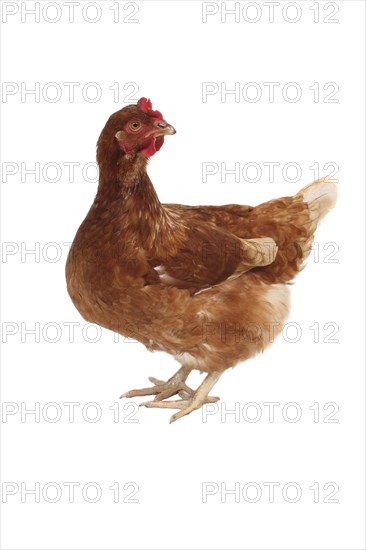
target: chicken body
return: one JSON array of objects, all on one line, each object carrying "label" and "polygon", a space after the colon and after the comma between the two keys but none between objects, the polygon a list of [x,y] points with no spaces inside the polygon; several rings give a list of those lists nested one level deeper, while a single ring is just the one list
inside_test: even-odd
[{"label": "chicken body", "polygon": [[[95,201],[77,233],[69,254],[66,270],[68,291],[77,309],[86,320],[142,342],[148,349],[164,351],[172,355],[183,367],[166,383],[153,379],[154,387],[130,391],[124,396],[157,395],[145,405],[182,409],[171,418],[175,420],[207,402],[216,401],[208,393],[223,371],[263,351],[281,331],[289,310],[290,301],[288,284],[302,268],[311,248],[314,232],[319,221],[335,202],[335,188],[332,182],[325,179],[315,182],[294,196],[273,200],[255,207],[235,205],[194,207],[174,204],[162,205],[146,172],[147,157],[137,150],[130,154],[122,154],[110,145],[110,138],[118,127],[108,122],[98,143],[98,159],[100,167],[100,182]],[[192,368],[205,372],[209,375],[195,393],[186,384],[186,379]],[[164,400],[178,393],[182,399],[175,401]]]}]

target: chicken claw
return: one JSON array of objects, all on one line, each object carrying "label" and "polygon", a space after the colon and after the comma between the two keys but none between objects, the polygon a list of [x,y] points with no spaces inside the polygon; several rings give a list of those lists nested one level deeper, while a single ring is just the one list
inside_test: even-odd
[{"label": "chicken claw", "polygon": [[139,396],[156,395],[155,400],[157,401],[161,401],[179,393],[184,391],[184,395],[189,397],[194,394],[193,390],[187,386],[185,382],[191,371],[185,367],[181,367],[167,382],[162,381],[150,376],[149,380],[155,385],[150,387],[135,390],[131,390],[121,395],[120,399],[125,397],[129,398]]},{"label": "chicken claw", "polygon": [[185,390],[178,392],[182,399],[170,401],[163,401],[160,399],[155,398],[155,400],[142,403],[140,406],[144,406],[148,408],[176,408],[181,410],[173,415],[170,419],[170,423],[171,423],[199,408],[203,406],[203,404],[210,403],[214,403],[220,399],[217,397],[212,397],[208,396],[209,392],[220,377],[222,373],[218,372],[214,372],[207,375],[205,379],[196,391],[189,395],[186,394]]}]

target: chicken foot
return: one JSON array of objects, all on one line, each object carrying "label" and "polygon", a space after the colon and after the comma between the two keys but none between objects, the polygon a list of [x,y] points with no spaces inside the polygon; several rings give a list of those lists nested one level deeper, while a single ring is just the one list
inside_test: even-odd
[{"label": "chicken foot", "polygon": [[177,393],[182,397],[182,399],[170,401],[163,401],[160,399],[155,398],[155,400],[142,403],[140,406],[144,406],[148,408],[177,408],[181,410],[173,415],[170,419],[170,423],[171,423],[199,408],[203,406],[203,404],[216,402],[220,399],[217,397],[210,397],[208,394],[223,373],[221,372],[214,372],[209,374],[208,374],[198,389],[190,394],[184,390]]},{"label": "chicken foot", "polygon": [[195,392],[185,383],[187,378],[191,371],[185,367],[181,367],[168,381],[165,382],[149,376],[149,380],[155,385],[150,387],[135,390],[131,390],[121,395],[120,399],[125,397],[129,398],[139,396],[156,395],[155,400],[157,401],[161,401],[177,394],[184,396],[191,396]]}]

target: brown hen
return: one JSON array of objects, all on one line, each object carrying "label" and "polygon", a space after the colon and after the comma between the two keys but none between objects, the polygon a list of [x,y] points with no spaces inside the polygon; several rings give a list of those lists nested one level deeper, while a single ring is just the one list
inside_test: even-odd
[{"label": "brown hen", "polygon": [[[176,408],[181,410],[171,417],[173,421],[218,398],[207,395],[225,370],[263,351],[281,331],[288,312],[290,303],[288,285],[302,268],[311,249],[314,232],[319,222],[336,202],[336,187],[330,179],[324,178],[309,185],[294,196],[275,199],[255,207],[236,205],[212,206],[186,206],[175,204],[161,204],[146,171],[147,161],[163,144],[164,136],[175,132],[158,111],[152,110],[150,101],[143,98],[137,104],[123,108],[110,117],[98,140],[97,156],[100,172],[98,191],[90,210],[77,232],[67,260],[66,273],[68,291],[75,306],[86,320],[126,336],[132,335],[150,350],[164,351],[172,355],[182,366],[166,383],[151,377],[152,387],[126,392],[122,397],[155,395],[155,399],[142,404],[148,407]],[[185,382],[192,368],[209,373],[195,392]],[[172,401],[167,398],[177,394],[181,399]]]}]

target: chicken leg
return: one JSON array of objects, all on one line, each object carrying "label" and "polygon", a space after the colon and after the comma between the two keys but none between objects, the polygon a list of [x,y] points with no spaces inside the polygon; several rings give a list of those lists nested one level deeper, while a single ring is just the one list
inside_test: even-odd
[{"label": "chicken leg", "polygon": [[169,401],[165,401],[155,398],[155,400],[142,403],[140,406],[144,406],[148,408],[177,408],[181,410],[173,415],[170,419],[170,423],[171,423],[201,407],[206,403],[212,403],[218,401],[219,397],[209,397],[208,394],[223,373],[221,372],[215,372],[208,374],[198,389],[190,394],[183,389],[183,391],[177,392],[182,398],[178,400]]},{"label": "chicken leg", "polygon": [[[166,383],[153,377],[149,377],[149,380],[155,385],[150,387],[135,390],[131,390],[121,395],[120,398],[128,398],[140,396],[156,395],[153,401],[144,402],[139,406],[144,406],[148,408],[175,408],[182,409],[171,417],[170,422],[174,422],[178,419],[203,406],[203,404],[216,402],[220,399],[217,397],[208,396],[209,392],[218,380],[222,373],[216,372],[208,374],[196,391],[192,390],[185,382],[191,370],[185,367],[181,367]],[[178,394],[181,399],[170,401],[166,400],[170,397]]]},{"label": "chicken leg", "polygon": [[184,395],[190,396],[194,393],[192,389],[187,386],[186,380],[191,371],[185,367],[182,367],[166,382],[159,380],[153,377],[149,377],[149,380],[155,385],[150,387],[135,390],[131,390],[121,395],[120,399],[125,397],[129,398],[139,396],[157,395],[154,400],[161,401],[179,393],[184,391]]}]

